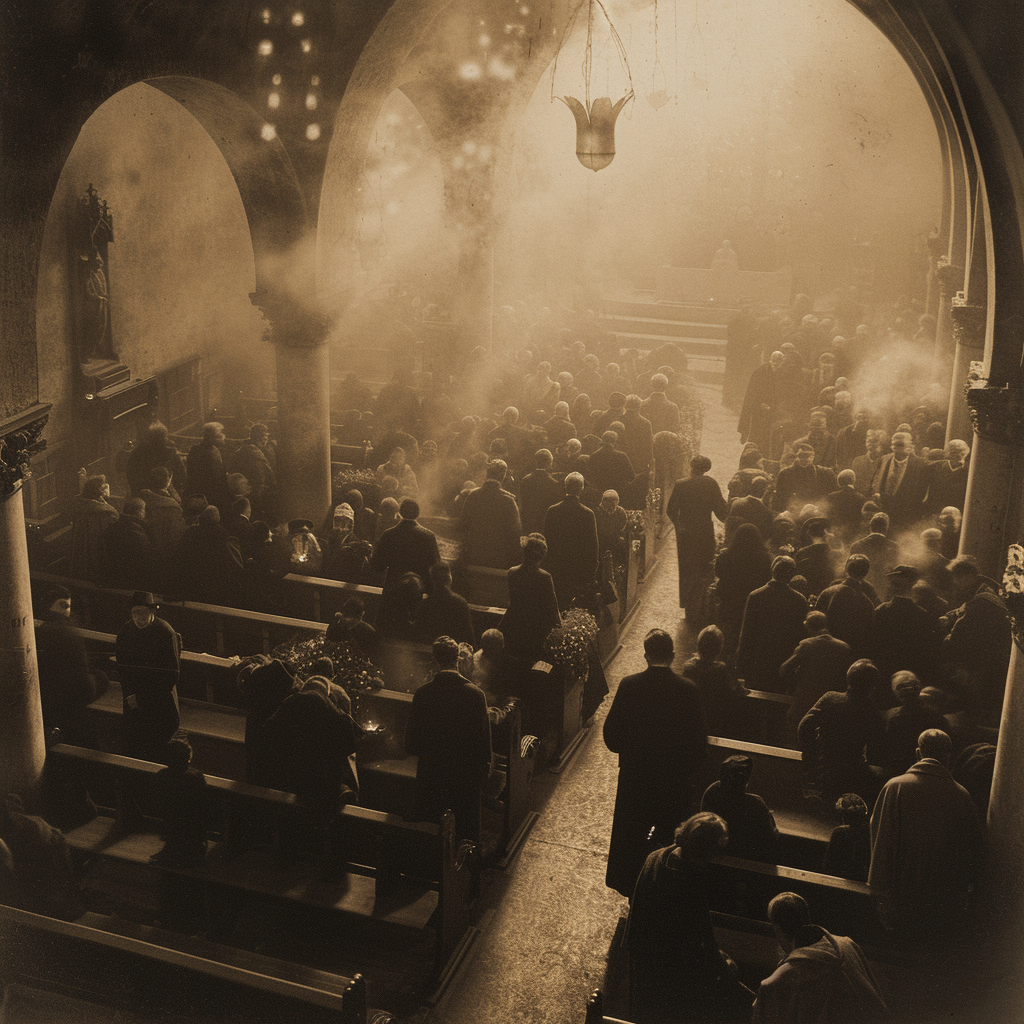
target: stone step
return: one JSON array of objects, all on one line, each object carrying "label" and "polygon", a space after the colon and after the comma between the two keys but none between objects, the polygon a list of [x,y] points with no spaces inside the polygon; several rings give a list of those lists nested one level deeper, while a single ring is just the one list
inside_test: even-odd
[{"label": "stone step", "polygon": [[654,331],[649,332],[638,331],[634,332],[615,332],[620,348],[635,348],[641,351],[649,351],[667,344],[674,344],[688,356],[716,356],[724,359],[726,343],[724,339],[711,338],[699,336],[691,337],[683,337],[660,334]]},{"label": "stone step", "polygon": [[604,299],[603,306],[606,318],[619,317],[634,317],[690,323],[726,325],[739,311],[733,307],[664,302],[656,301],[652,298],[637,297],[628,299]]},{"label": "stone step", "polygon": [[615,316],[606,318],[603,324],[606,328],[617,333],[646,333],[674,338],[687,338],[726,339],[728,329],[726,325],[647,317]]}]

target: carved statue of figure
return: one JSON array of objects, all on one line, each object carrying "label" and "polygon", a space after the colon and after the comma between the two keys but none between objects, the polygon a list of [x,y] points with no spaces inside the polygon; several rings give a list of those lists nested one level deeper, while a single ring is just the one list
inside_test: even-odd
[{"label": "carved statue of figure", "polygon": [[87,307],[85,313],[85,331],[82,354],[85,361],[95,358],[114,358],[111,349],[109,310],[109,296],[107,280],[103,257],[96,253],[93,259],[91,270],[86,280]]}]

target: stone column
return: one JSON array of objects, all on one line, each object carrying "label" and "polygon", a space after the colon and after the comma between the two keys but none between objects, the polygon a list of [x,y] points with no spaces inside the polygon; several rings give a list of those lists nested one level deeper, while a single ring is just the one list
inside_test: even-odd
[{"label": "stone column", "polygon": [[977,559],[982,573],[996,579],[1001,578],[1006,562],[1007,538],[1017,538],[1021,512],[1020,490],[1017,479],[1023,462],[1020,439],[1024,436],[1024,402],[1018,388],[990,386],[980,375],[983,366],[975,362],[966,394],[975,433],[972,450],[959,553],[972,555]]},{"label": "stone column", "polygon": [[972,362],[981,362],[983,356],[987,316],[987,306],[977,304],[969,304],[961,294],[953,299],[950,311],[955,348],[955,353],[947,421],[946,442],[956,438],[971,442],[973,430],[970,412],[966,399],[966,389]]},{"label": "stone column", "polygon": [[45,746],[40,699],[22,486],[22,482],[30,473],[30,458],[45,448],[41,435],[48,418],[50,405],[36,405],[0,426],[0,563],[3,579],[0,589],[0,788],[0,794],[17,791],[29,805],[33,803],[45,760]]},{"label": "stone column", "polygon": [[951,313],[952,298],[964,287],[964,267],[953,264],[948,258],[944,257],[937,262],[937,295],[936,328],[933,365],[938,377],[953,364],[955,346]]},{"label": "stone column", "polygon": [[945,255],[946,247],[942,242],[938,234],[931,234],[927,241],[928,253],[928,268],[926,284],[925,312],[938,318],[939,289],[938,266],[940,258]]},{"label": "stone column", "polygon": [[1005,692],[988,814],[989,849],[992,861],[992,893],[998,904],[997,909],[1004,918],[1014,921],[1018,929],[1024,908],[1024,790],[1020,766],[1024,763],[1024,654],[1022,650],[1024,621],[1014,620],[1014,639]]},{"label": "stone column", "polygon": [[252,302],[260,308],[269,324],[276,355],[277,445],[276,477],[279,495],[279,514],[282,522],[295,518],[309,519],[318,527],[331,503],[330,372],[327,320],[318,313],[309,310],[282,293],[262,291],[251,295]]}]

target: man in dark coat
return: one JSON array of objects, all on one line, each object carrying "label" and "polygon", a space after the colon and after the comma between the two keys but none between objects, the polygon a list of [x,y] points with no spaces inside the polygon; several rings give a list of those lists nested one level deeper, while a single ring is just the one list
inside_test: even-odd
[{"label": "man in dark coat", "polygon": [[646,481],[653,466],[653,428],[651,422],[640,412],[642,403],[639,395],[631,394],[626,399],[624,412],[621,421],[625,428],[625,434],[620,439],[620,447],[628,457],[637,478],[641,481]]},{"label": "man in dark coat", "polygon": [[919,942],[926,934],[930,944],[943,949],[942,939],[951,939],[962,925],[981,862],[984,832],[977,810],[968,792],[954,780],[948,768],[952,758],[952,741],[943,730],[927,730],[919,736],[916,753],[919,759],[905,773],[887,781],[871,816],[872,852],[868,883],[881,898],[883,920]]},{"label": "man in dark coat", "polygon": [[857,536],[861,526],[861,515],[864,498],[856,489],[856,475],[850,468],[839,471],[837,480],[839,489],[828,494],[825,502],[832,525],[844,545],[850,544]]},{"label": "man in dark coat", "polygon": [[815,503],[821,501],[830,493],[836,490],[837,484],[835,473],[829,468],[814,464],[814,448],[809,442],[800,441],[795,446],[796,461],[790,466],[780,470],[777,476],[773,506],[778,513],[785,512],[792,506],[802,506],[807,503]]},{"label": "man in dark coat", "polygon": [[127,755],[147,760],[159,761],[165,745],[179,727],[179,717],[176,684],[178,680],[181,648],[181,638],[169,624],[155,615],[158,606],[152,594],[140,591],[133,595],[130,619],[118,632],[115,644],[115,658],[123,699],[123,722]]},{"label": "man in dark coat", "polygon": [[845,693],[831,691],[823,695],[805,715],[798,726],[798,740],[806,767],[816,773],[821,782],[823,798],[830,802],[847,792],[857,793],[870,807],[878,794],[882,780],[871,768],[866,759],[866,750],[875,748],[884,731],[884,721],[873,700],[879,686],[879,672],[871,661],[862,659],[855,662],[847,672]]},{"label": "man in dark coat", "polygon": [[522,530],[518,508],[514,497],[502,485],[508,472],[504,460],[493,459],[487,465],[486,478],[482,486],[466,496],[460,519],[460,530],[462,537],[462,558],[467,564],[507,570],[518,563]]},{"label": "man in dark coat", "polygon": [[947,726],[944,716],[937,711],[925,706],[920,697],[922,686],[918,679],[912,672],[903,670],[894,673],[891,682],[892,693],[898,705],[886,711],[884,732],[873,754],[872,761],[880,766],[888,778],[907,772],[917,759],[916,751],[920,734],[929,729],[945,730]]},{"label": "man in dark coat", "polygon": [[785,358],[782,352],[773,352],[768,362],[755,368],[750,377],[741,409],[738,427],[742,443],[753,442],[763,452],[769,452],[772,432],[779,402],[779,392],[782,385],[779,374]]},{"label": "man in dark coat", "polygon": [[524,540],[522,562],[508,571],[509,606],[501,622],[506,654],[530,665],[542,655],[545,641],[551,630],[560,624],[560,614],[552,577],[540,566],[547,554],[548,548],[544,537],[540,534],[531,534]]},{"label": "man in dark coat", "polygon": [[822,611],[812,611],[807,614],[804,625],[808,636],[797,644],[795,651],[780,667],[779,678],[786,690],[791,693],[793,700],[786,717],[788,738],[791,743],[796,740],[798,726],[803,717],[826,692],[842,690],[847,671],[855,659],[848,644],[830,634],[828,622]]},{"label": "man in dark coat", "polygon": [[813,516],[804,523],[802,530],[803,546],[797,550],[794,557],[797,565],[797,573],[807,579],[811,594],[816,595],[828,587],[837,578],[833,552],[828,539],[830,523],[826,517]]},{"label": "man in dark coat", "polygon": [[871,566],[868,557],[855,553],[846,560],[844,579],[822,591],[814,604],[815,609],[826,614],[831,635],[849,645],[855,658],[866,657],[873,653],[873,613],[878,600],[877,595],[866,579]]},{"label": "man in dark coat", "polygon": [[71,594],[66,588],[55,586],[49,590],[43,600],[44,609],[39,617],[40,622],[35,631],[38,671],[44,730],[60,729],[62,742],[76,745],[93,746],[95,737],[88,723],[86,707],[107,689],[109,682],[101,673],[94,674],[90,668],[84,640],[71,625]]},{"label": "man in dark coat", "polygon": [[614,490],[620,495],[625,495],[635,476],[627,454],[616,448],[619,438],[618,431],[607,430],[603,433],[601,446],[590,456],[584,475],[587,483],[602,495],[606,490]]},{"label": "man in dark coat", "polygon": [[138,493],[144,501],[146,508],[146,526],[157,559],[161,564],[171,557],[186,527],[180,502],[170,493],[171,477],[170,471],[166,467],[158,466],[151,471],[148,485]]},{"label": "man in dark coat", "polygon": [[924,461],[912,453],[913,444],[911,435],[901,431],[893,435],[891,443],[892,452],[881,459],[870,486],[872,495],[877,495],[894,528],[898,530],[912,527],[924,514],[924,504],[928,483]]},{"label": "man in dark coat", "polygon": [[424,641],[431,644],[438,636],[450,636],[458,642],[474,645],[476,640],[470,608],[466,598],[452,591],[452,576],[448,564],[441,560],[430,569],[430,589],[420,606],[417,622]]},{"label": "man in dark coat", "polygon": [[772,523],[775,517],[771,510],[765,503],[764,498],[770,484],[767,476],[757,476],[749,483],[749,494],[735,499],[729,509],[729,517],[736,517],[738,524],[749,523],[755,526],[763,542],[767,543],[770,537]]},{"label": "man in dark coat", "polygon": [[178,497],[186,490],[187,478],[185,464],[169,437],[167,427],[159,421],[154,421],[149,426],[137,445],[128,456],[125,466],[125,472],[132,496],[143,496],[142,491],[151,486],[152,470],[157,467],[166,467],[169,472],[174,492],[171,496]]},{"label": "man in dark coat", "polygon": [[873,613],[873,658],[884,680],[890,680],[897,671],[910,670],[926,685],[933,685],[938,665],[939,637],[934,628],[929,614],[912,600],[912,588],[920,574],[912,566],[899,565],[888,573],[893,599],[878,606]]},{"label": "man in dark coat", "polygon": [[564,494],[563,484],[552,476],[553,457],[551,451],[545,448],[538,450],[535,456],[535,469],[520,481],[519,504],[521,527],[526,534],[537,532],[542,534],[548,508],[560,501]]},{"label": "man in dark coat", "polygon": [[286,697],[263,726],[260,735],[260,748],[265,770],[263,785],[293,793],[318,817],[329,819],[338,813],[344,792],[355,794],[356,780],[348,758],[355,752],[357,737],[363,733],[348,714],[336,708],[329,699],[327,681],[316,677],[306,681],[301,690]]},{"label": "man in dark coat", "polygon": [[412,572],[424,580],[429,579],[430,569],[441,560],[435,534],[417,523],[420,512],[419,504],[415,499],[405,498],[399,506],[400,522],[386,531],[376,543],[370,562],[370,567],[385,576],[384,591],[389,590],[405,573]]},{"label": "man in dark coat", "polygon": [[941,657],[946,666],[954,672],[969,711],[978,724],[995,728],[999,726],[1012,642],[1011,627],[1006,608],[995,587],[980,575],[977,564],[971,556],[962,556],[953,560],[949,566],[955,608],[945,617],[952,625],[941,646]]},{"label": "man in dark coat", "polygon": [[203,425],[203,439],[190,449],[187,459],[187,479],[186,495],[204,494],[208,502],[225,511],[229,497],[226,472],[222,454],[226,439],[223,425],[215,421]]},{"label": "man in dark coat", "polygon": [[593,585],[597,575],[599,547],[595,515],[580,500],[584,487],[583,475],[571,472],[565,479],[565,498],[549,509],[545,518],[544,535],[548,545],[547,568],[553,578],[559,609],[568,610],[574,600],[583,596]]},{"label": "man in dark coat", "polygon": [[967,480],[969,468],[966,460],[970,450],[966,442],[959,439],[952,439],[945,448],[946,459],[930,463],[926,466],[927,492],[925,500],[926,512],[936,516],[945,507],[952,506],[962,511],[965,506]]},{"label": "man in dark coat", "polygon": [[142,498],[133,497],[125,500],[121,515],[107,530],[104,536],[108,565],[107,579],[110,586],[120,589],[133,589],[137,587],[156,585],[155,574],[158,560],[145,525],[146,505]]},{"label": "man in dark coat", "polygon": [[259,518],[271,520],[271,498],[276,485],[274,471],[267,456],[266,451],[269,440],[269,429],[263,423],[256,423],[250,429],[248,440],[244,441],[230,459],[229,463],[231,471],[243,474],[250,485],[249,499]]},{"label": "man in dark coat", "polygon": [[[707,755],[707,730],[699,692],[695,684],[672,671],[674,648],[671,636],[663,630],[652,630],[644,640],[646,671],[622,678],[603,726],[603,737],[608,748],[619,755],[619,773],[605,884],[627,897],[631,895],[648,852],[670,841],[676,825],[688,817],[695,807],[694,778]],[[648,840],[653,826],[654,837]]]},{"label": "man in dark coat", "polygon": [[[245,665],[239,672],[238,683],[244,697],[246,710],[245,745],[246,781],[256,785],[267,785],[267,762],[261,747],[261,733],[263,726],[292,691],[294,686],[294,677],[285,663],[278,659],[268,660],[262,655],[256,662]],[[331,639],[332,624],[328,629],[328,639]]]},{"label": "man in dark coat", "polygon": [[872,587],[878,596],[888,596],[887,575],[898,561],[899,551],[897,544],[888,537],[890,523],[888,515],[881,511],[872,516],[869,526],[870,534],[856,541],[850,547],[851,554],[861,554],[869,559],[870,567],[866,580]]},{"label": "man in dark coat", "polygon": [[870,416],[868,410],[864,408],[858,408],[854,415],[854,421],[840,429],[836,438],[836,462],[838,470],[852,469],[854,460],[867,452],[867,435]]},{"label": "man in dark coat", "polygon": [[490,728],[485,693],[457,672],[459,646],[451,637],[439,637],[431,647],[438,671],[434,678],[419,688],[414,694],[405,737],[406,752],[417,757],[416,786],[417,805],[424,820],[439,820],[446,808],[454,811],[456,835],[475,841],[479,839],[481,789],[488,776],[491,760]]},{"label": "man in dark coat", "polygon": [[245,571],[239,543],[221,526],[219,509],[211,503],[200,514],[196,523],[186,529],[179,542],[174,564],[177,587],[187,600],[230,606],[238,601],[245,589]]},{"label": "man in dark coat", "polygon": [[669,383],[667,376],[659,373],[650,378],[654,391],[641,403],[639,413],[651,423],[652,436],[664,431],[678,433],[681,425],[680,411],[678,405],[667,397],[666,393]]},{"label": "man in dark coat", "polygon": [[779,692],[784,689],[779,676],[780,665],[788,659],[805,635],[803,623],[808,611],[807,599],[788,585],[796,573],[795,561],[787,556],[777,556],[772,563],[772,579],[765,586],[753,591],[747,599],[736,657],[737,672],[749,688]]},{"label": "man in dark coat", "polygon": [[675,526],[679,577],[679,606],[685,609],[692,626],[711,580],[711,562],[715,552],[715,539],[712,515],[724,522],[728,514],[728,508],[717,481],[707,475],[711,468],[711,461],[703,455],[690,459],[690,476],[676,482],[666,508],[666,514]]}]

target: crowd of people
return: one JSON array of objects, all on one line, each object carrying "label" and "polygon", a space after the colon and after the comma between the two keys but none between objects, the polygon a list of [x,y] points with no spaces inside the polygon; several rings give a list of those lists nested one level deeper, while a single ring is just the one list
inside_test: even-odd
[{"label": "crowd of people", "polygon": [[[381,639],[431,643],[435,673],[415,694],[405,744],[419,759],[416,796],[425,818],[454,808],[459,835],[476,838],[502,699],[545,653],[545,641],[573,607],[601,614],[630,541],[630,511],[650,510],[652,484],[666,485],[657,502],[675,529],[684,631],[695,651],[677,675],[672,634],[654,629],[644,641],[647,671],[621,680],[604,724],[604,740],[620,762],[606,883],[632,901],[626,937],[635,1021],[676,1020],[680,1004],[699,1006],[692,1019],[729,1019],[755,1002],[714,940],[701,872],[717,851],[773,864],[779,852],[777,823],[763,799],[748,791],[751,759],[730,756],[706,793],[693,791],[713,735],[729,736],[751,690],[786,695],[786,743],[803,752],[803,796],[839,815],[822,869],[871,883],[893,930],[955,929],[975,884],[1011,638],[998,588],[958,546],[971,450],[965,440],[944,438],[947,390],[918,382],[908,368],[931,326],[922,318],[912,338],[905,310],[887,332],[863,326],[859,304],[845,296],[832,319],[818,319],[799,299],[784,317],[789,333],[754,332],[746,311],[730,336],[752,367],[739,419],[743,451],[723,490],[699,448],[702,410],[679,347],[622,352],[594,320],[563,327],[549,314],[530,326],[509,312],[502,327],[513,344],[494,362],[475,350],[454,380],[420,395],[402,370],[375,395],[352,374],[337,382],[332,398],[340,425],[334,441],[361,463],[340,470],[322,519],[278,522],[277,452],[266,425],[245,423],[246,440],[229,443],[222,423],[210,421],[184,458],[157,422],[127,459],[128,495],[119,514],[103,477],[85,478],[72,528],[71,574],[104,585],[139,591],[117,648],[132,753],[155,757],[178,726],[172,688],[158,685],[160,710],[139,724],[144,691],[131,681],[161,643],[167,649],[156,671],[172,678],[180,651],[155,619],[156,594],[275,611],[275,582],[287,572],[379,585],[383,592],[373,625],[355,600],[330,625],[326,639],[355,646],[371,659]],[[302,673],[266,658],[244,672],[248,781],[298,792],[311,806],[332,810],[359,795],[350,767],[360,731],[328,664]],[[857,945],[813,924],[800,897],[785,893],[768,912],[786,959],[756,994],[755,1021],[885,1019],[885,1002]],[[74,685],[49,683],[48,652],[75,647],[63,630],[69,593],[53,593],[41,627],[40,670],[46,721],[74,733],[76,716],[106,683],[77,663]],[[509,604],[500,628],[477,637],[466,598],[452,582],[465,565],[505,572]],[[871,372],[895,344],[886,390]],[[186,751],[175,750],[172,776],[190,780]]]}]

